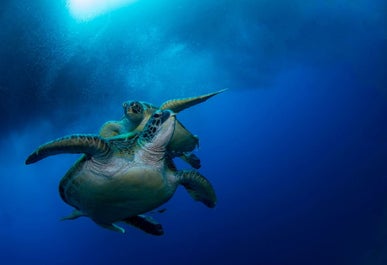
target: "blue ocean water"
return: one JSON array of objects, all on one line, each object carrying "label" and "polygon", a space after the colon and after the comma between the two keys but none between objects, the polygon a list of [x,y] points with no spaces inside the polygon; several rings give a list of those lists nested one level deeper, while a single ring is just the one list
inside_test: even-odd
[{"label": "blue ocean water", "polygon": [[[2,124],[0,162],[2,181],[0,187],[0,264],[223,264],[285,265],[320,264],[381,265],[387,263],[387,92],[386,67],[387,41],[386,2],[381,0],[293,1],[245,1],[140,0],[86,19],[74,17],[69,8],[70,1],[28,1],[4,0],[0,5],[0,115]],[[132,99],[160,104],[166,100],[209,93],[224,88],[229,89],[206,102],[179,113],[178,117],[187,128],[200,137],[200,148],[195,152],[202,160],[200,172],[211,181],[217,193],[218,203],[214,209],[209,209],[191,199],[183,188],[179,188],[174,196],[165,206],[166,212],[152,215],[164,226],[165,236],[155,237],[125,225],[126,235],[101,228],[86,217],[71,221],[58,221],[73,210],[59,198],[58,183],[78,155],[53,156],[33,165],[24,165],[25,158],[41,143],[72,133],[96,133],[105,121],[122,117],[122,102]],[[187,164],[177,161],[179,168],[188,168]]]}]

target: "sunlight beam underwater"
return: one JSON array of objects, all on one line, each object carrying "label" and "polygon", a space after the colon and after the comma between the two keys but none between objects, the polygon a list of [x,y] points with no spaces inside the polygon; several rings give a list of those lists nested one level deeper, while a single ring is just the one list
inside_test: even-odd
[{"label": "sunlight beam underwater", "polygon": [[138,0],[67,0],[67,6],[72,16],[76,19],[80,21],[88,21],[98,16],[133,3]]}]

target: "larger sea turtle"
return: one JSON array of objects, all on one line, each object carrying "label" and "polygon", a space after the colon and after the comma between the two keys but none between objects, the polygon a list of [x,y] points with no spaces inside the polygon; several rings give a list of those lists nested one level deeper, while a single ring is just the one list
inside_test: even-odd
[{"label": "larger sea turtle", "polygon": [[[157,110],[172,110],[175,114],[187,108],[203,102],[225,90],[224,88],[223,90],[194,97],[168,100],[159,107],[147,102],[141,101],[127,101],[123,103],[124,116],[121,120],[115,121],[108,121],[102,126],[99,133],[101,136],[106,138],[128,133],[135,134],[141,132],[152,114]],[[198,137],[190,132],[177,120],[174,134],[167,148],[169,152],[172,156],[178,156],[190,164],[193,168],[200,168],[200,160],[195,155],[191,153],[198,145],[199,141]]]},{"label": "larger sea turtle", "polygon": [[167,146],[174,134],[176,121],[175,115],[169,110],[157,110],[152,114],[145,127],[136,137],[127,137],[123,135],[107,139],[94,135],[73,135],[55,140],[42,145],[27,158],[26,164],[30,164],[52,155],[64,153],[80,153],[84,154],[72,167],[61,180],[59,188],[62,199],[67,203],[75,208],[74,212],[64,219],[74,219],[81,216],[87,216],[100,226],[124,233],[124,229],[118,226],[116,222],[124,222],[135,226],[150,234],[157,235],[163,234],[163,230],[160,224],[144,214],[162,205],[172,197],[179,184],[184,186],[194,200],[200,201],[210,208],[214,207],[216,202],[216,196],[212,186],[208,180],[195,170],[177,171],[174,167],[170,166],[171,160],[167,154]]}]

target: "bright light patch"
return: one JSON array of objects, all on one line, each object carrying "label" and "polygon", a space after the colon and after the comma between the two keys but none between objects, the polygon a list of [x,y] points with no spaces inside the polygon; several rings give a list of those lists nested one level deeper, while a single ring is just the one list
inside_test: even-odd
[{"label": "bright light patch", "polygon": [[67,0],[67,5],[73,17],[79,20],[83,20],[84,21],[89,20],[97,16],[132,3],[136,2],[138,0]]}]

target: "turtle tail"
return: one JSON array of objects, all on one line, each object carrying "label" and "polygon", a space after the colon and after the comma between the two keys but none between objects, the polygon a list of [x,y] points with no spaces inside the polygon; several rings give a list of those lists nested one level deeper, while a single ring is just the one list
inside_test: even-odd
[{"label": "turtle tail", "polygon": [[216,95],[223,92],[228,89],[224,89],[215,92],[195,97],[184,98],[182,99],[177,99],[169,100],[162,104],[160,108],[162,110],[170,109],[171,110],[176,113],[178,113],[183,110],[190,107],[203,102]]},{"label": "turtle tail", "polygon": [[175,173],[178,178],[179,184],[183,185],[190,195],[195,201],[199,201],[206,205],[206,206],[210,208],[214,208],[216,204],[216,195],[214,190],[210,182],[203,176],[198,172],[194,170],[182,170]]},{"label": "turtle tail", "polygon": [[26,159],[25,164],[31,164],[39,161],[49,156],[66,153],[75,154],[79,154],[83,153],[90,156],[98,156],[102,157],[108,155],[111,149],[109,143],[104,139],[98,136],[92,135],[72,135],[54,140],[44,144],[39,147]]}]

